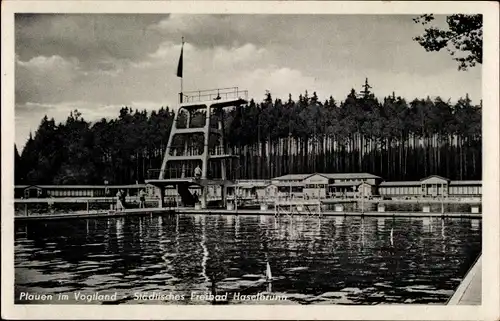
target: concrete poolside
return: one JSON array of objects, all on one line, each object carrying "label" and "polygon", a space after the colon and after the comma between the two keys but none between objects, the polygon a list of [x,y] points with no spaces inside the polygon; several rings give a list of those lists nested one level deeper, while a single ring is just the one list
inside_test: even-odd
[{"label": "concrete poolside", "polygon": [[482,256],[481,254],[467,274],[466,276],[459,286],[454,294],[448,302],[448,305],[481,305],[482,289]]},{"label": "concrete poolside", "polygon": [[[240,209],[236,210],[218,209],[199,209],[180,207],[182,208],[155,208],[133,209],[128,209],[121,211],[111,211],[107,210],[91,211],[81,211],[69,213],[62,213],[58,214],[52,213],[21,215],[15,215],[15,221],[48,220],[63,219],[82,218],[117,217],[121,216],[163,214],[194,214],[217,215],[275,215],[274,209],[263,210],[253,209]],[[372,211],[363,213],[351,211],[326,211],[321,213],[322,216],[361,216],[384,217],[421,217],[425,218],[436,217],[465,218],[482,218],[482,214],[478,213],[443,213],[421,212],[382,212]],[[295,213],[292,215],[308,216],[318,216],[318,213],[303,213]],[[287,214],[281,213],[280,216],[287,216]]]}]

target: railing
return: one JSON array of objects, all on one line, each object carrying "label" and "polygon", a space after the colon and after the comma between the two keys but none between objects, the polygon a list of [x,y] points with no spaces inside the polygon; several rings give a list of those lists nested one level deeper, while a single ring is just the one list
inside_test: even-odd
[{"label": "railing", "polygon": [[241,90],[237,87],[227,87],[229,88],[224,88],[205,90],[184,92],[179,94],[179,103],[188,103],[208,101],[218,100],[241,99],[248,99],[248,90]]},{"label": "railing", "polygon": [[[163,174],[163,179],[191,179],[195,178],[194,172],[194,168],[190,167],[186,167],[184,170],[180,169],[176,169],[174,168],[165,170],[162,172],[161,169],[148,169],[146,179],[149,180],[154,180],[159,179],[160,173],[164,173]],[[220,180],[220,175],[214,176],[214,174],[209,171],[207,174],[207,179]],[[231,178],[226,178],[229,179]]]},{"label": "railing", "polygon": [[224,149],[226,148],[220,146],[216,146],[218,147],[212,148],[209,151],[209,155],[213,156],[222,155],[227,155],[232,154],[228,151]]},{"label": "railing", "polygon": [[195,177],[194,176],[194,169],[188,168],[184,169],[186,170],[178,169],[168,169],[163,171],[160,169],[151,169],[147,171],[147,179],[158,179],[160,175],[160,173],[163,173],[163,179],[175,179],[186,178],[186,179]]},{"label": "railing", "polygon": [[186,149],[185,150],[183,146],[174,146],[170,147],[170,155],[173,156],[197,156],[202,155],[203,151],[203,146],[199,147],[190,147]]},{"label": "railing", "polygon": [[[170,146],[170,151],[169,155],[172,156],[199,156],[203,154],[204,150],[203,146],[199,147],[190,147],[186,149],[185,150],[183,146],[172,146],[171,148]],[[227,149],[223,147],[219,146],[212,148],[209,149],[209,155],[228,155],[232,153]]]}]

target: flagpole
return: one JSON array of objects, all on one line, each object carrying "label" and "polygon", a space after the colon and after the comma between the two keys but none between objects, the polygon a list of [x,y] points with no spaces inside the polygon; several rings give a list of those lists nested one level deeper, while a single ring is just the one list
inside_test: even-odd
[{"label": "flagpole", "polygon": [[180,79],[180,93],[179,102],[182,103],[183,103],[183,47],[185,42],[184,41],[184,37],[182,37],[181,48],[181,53],[177,70],[177,75]]},{"label": "flagpole", "polygon": [[[181,78],[181,96],[183,95],[184,91],[184,73],[183,71]],[[181,46],[182,50],[184,50],[184,37],[182,37]],[[181,67],[184,68],[184,67],[185,66]]]}]

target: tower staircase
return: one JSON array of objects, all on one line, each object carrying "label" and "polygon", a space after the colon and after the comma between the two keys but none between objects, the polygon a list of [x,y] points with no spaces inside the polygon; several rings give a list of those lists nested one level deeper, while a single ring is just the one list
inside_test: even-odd
[{"label": "tower staircase", "polygon": [[[247,103],[248,92],[240,90],[236,87],[179,93],[179,107],[176,111],[162,165],[160,170],[150,170],[150,173],[157,174],[156,178],[152,177],[145,182],[158,187],[160,196],[159,207],[164,207],[165,189],[169,187],[175,187],[181,199],[183,206],[194,206],[198,201],[201,208],[207,208],[207,186],[221,186],[222,204],[225,208],[227,187],[233,185],[233,177],[230,177],[237,165],[235,163],[238,157],[230,153],[227,147],[224,132],[224,117],[227,109],[237,108]],[[190,192],[189,187],[196,187],[201,190],[200,196],[194,195]],[[195,170],[198,166],[202,174],[195,178]]]}]

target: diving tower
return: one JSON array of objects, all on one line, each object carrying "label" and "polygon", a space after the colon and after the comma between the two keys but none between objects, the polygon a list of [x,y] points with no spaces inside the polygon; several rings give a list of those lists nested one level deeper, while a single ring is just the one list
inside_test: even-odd
[{"label": "diving tower", "polygon": [[[147,179],[146,183],[157,187],[160,193],[159,208],[164,206],[165,191],[167,187],[176,188],[184,206],[194,206],[198,201],[202,209],[207,207],[207,186],[221,186],[222,206],[225,207],[227,187],[233,185],[234,177],[238,156],[231,153],[228,149],[224,132],[224,124],[226,109],[237,108],[247,103],[248,95],[247,90],[240,90],[236,87],[207,90],[185,92],[179,94],[179,107],[175,114],[161,168],[160,170],[150,170],[150,174],[157,175],[157,178]],[[194,186],[201,188],[201,194],[199,199],[188,190]],[[201,169],[201,175],[195,177],[195,168]]]}]

